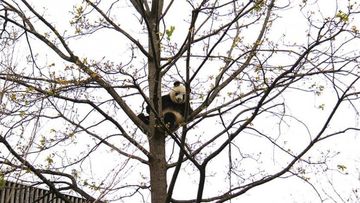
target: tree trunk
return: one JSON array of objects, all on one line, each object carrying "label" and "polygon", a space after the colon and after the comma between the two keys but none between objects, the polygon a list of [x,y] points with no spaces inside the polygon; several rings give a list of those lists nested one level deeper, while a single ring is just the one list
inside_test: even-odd
[{"label": "tree trunk", "polygon": [[167,167],[166,169],[165,148],[165,137],[158,134],[157,135],[149,139],[151,158],[149,162],[150,172],[151,194],[151,202],[154,203],[165,203],[166,199],[167,185],[166,175]]},{"label": "tree trunk", "polygon": [[[165,149],[165,134],[163,131],[159,131],[157,127],[161,123],[156,118],[154,112],[150,112],[150,131],[148,135],[149,142],[150,156],[149,160],[151,192],[151,203],[165,203],[167,194],[167,180],[166,176],[167,168]],[[151,14],[148,19],[149,39],[149,55],[151,56],[148,61],[148,66],[149,74],[148,78],[150,103],[158,114],[161,115],[161,74],[160,59],[161,53],[159,31],[159,15],[160,17],[163,4],[163,0],[159,1],[153,1],[152,4]]]}]

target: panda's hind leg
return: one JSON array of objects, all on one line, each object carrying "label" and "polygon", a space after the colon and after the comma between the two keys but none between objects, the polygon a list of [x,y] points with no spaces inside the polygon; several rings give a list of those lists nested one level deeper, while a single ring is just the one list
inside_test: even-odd
[{"label": "panda's hind leg", "polygon": [[176,121],[176,117],[175,114],[174,114],[171,112],[166,112],[163,117],[165,125],[171,130],[175,130],[177,127]]},{"label": "panda's hind leg", "polygon": [[149,116],[146,116],[142,113],[141,112],[138,116],[139,119],[143,121],[146,125],[149,125]]}]

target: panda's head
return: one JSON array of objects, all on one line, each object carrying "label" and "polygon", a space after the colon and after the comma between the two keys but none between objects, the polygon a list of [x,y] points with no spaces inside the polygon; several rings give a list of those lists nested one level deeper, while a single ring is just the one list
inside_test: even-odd
[{"label": "panda's head", "polygon": [[180,104],[185,102],[186,94],[186,89],[184,85],[178,81],[176,81],[175,83],[174,81],[174,85],[169,94],[170,95],[170,99],[175,103],[176,103]]}]

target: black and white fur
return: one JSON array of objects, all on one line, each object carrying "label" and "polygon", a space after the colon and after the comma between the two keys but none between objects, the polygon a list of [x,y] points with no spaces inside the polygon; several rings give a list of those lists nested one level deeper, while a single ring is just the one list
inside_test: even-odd
[{"label": "black and white fur", "polygon": [[[169,94],[162,96],[162,117],[164,122],[166,126],[170,131],[174,131],[175,130],[183,124],[185,120],[185,109],[186,103],[185,105],[186,97],[186,90],[185,86],[178,81],[176,81],[173,86],[169,93]],[[147,125],[149,125],[149,116],[146,116],[142,113],[137,116]],[[146,108],[146,111],[149,115],[150,111],[150,107],[148,105]],[[192,110],[190,106],[189,105],[188,114],[191,114],[193,110]]]}]

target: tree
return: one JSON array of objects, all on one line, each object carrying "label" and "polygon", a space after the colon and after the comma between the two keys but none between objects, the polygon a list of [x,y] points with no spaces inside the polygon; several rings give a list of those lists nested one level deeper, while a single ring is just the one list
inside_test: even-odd
[{"label": "tree", "polygon": [[[357,48],[359,33],[357,26],[359,6],[356,2],[301,1],[291,2],[270,0],[218,1],[144,1],[140,0],[116,1],[87,0],[60,4],[21,0],[2,0],[0,9],[1,27],[1,70],[0,74],[1,136],[1,180],[12,179],[45,185],[56,193],[73,192],[91,201],[111,200],[154,202],[223,202],[228,200],[246,198],[243,194],[250,193],[260,186],[270,185],[284,179],[289,182],[300,180],[302,187],[310,188],[319,201],[351,201],[357,199],[359,186],[355,181],[340,189],[334,177],[349,175],[354,180],[357,173],[355,164],[359,157],[352,152],[355,148],[334,145],[359,142],[352,136],[358,134],[359,78],[359,52]],[[168,91],[173,80],[182,80],[188,89],[188,104],[195,110],[186,117],[185,124],[175,132],[169,132],[161,119],[161,95]],[[150,108],[150,126],[145,125],[137,116],[148,104]],[[354,155],[348,160],[341,156],[340,152]]]}]

